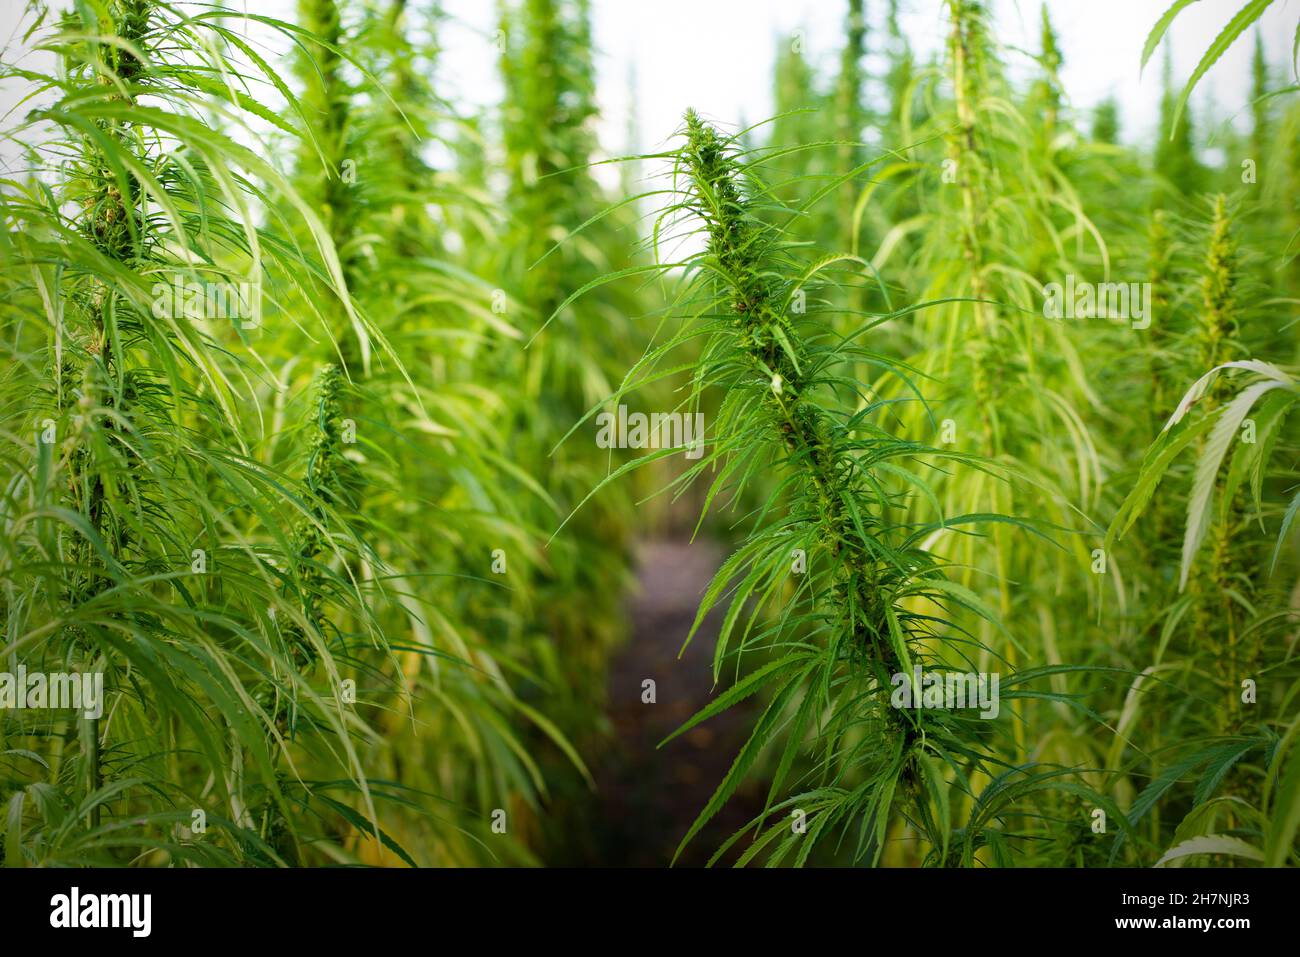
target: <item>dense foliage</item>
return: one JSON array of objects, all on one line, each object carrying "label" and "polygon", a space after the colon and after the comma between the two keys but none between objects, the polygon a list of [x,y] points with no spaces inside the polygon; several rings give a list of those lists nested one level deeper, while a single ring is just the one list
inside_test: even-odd
[{"label": "dense foliage", "polygon": [[[1268,60],[1255,34],[1251,106],[1237,122],[1196,110],[1189,95],[1271,4],[1245,3],[1180,87],[1166,56],[1159,128],[1151,143],[1128,134],[1117,102],[1078,111],[1060,81],[1064,54],[1045,5],[1037,52],[1002,48],[983,2],[926,0],[947,40],[930,61],[911,51],[896,2],[848,2],[841,48],[820,73],[798,37],[776,50],[773,119],[742,130],[684,108],[683,125],[660,152],[624,158],[621,196],[603,186],[590,10],[585,0],[504,2],[496,38],[502,102],[478,112],[440,94],[441,11],[416,0],[297,0],[293,18],[163,0],[31,0],[0,77],[22,94],[3,125],[0,195],[0,781],[5,865],[543,865],[581,839],[593,758],[609,747],[605,674],[624,639],[637,540],[682,529],[730,548],[681,643],[712,637],[712,698],[672,736],[692,733],[729,708],[753,709],[746,739],[680,839],[679,854],[739,792],[756,788],[758,813],[713,855],[740,863],[1031,866],[1296,864],[1300,817],[1299,549],[1300,71]],[[707,426],[686,442],[602,441],[599,423],[628,407]],[[1155,58],[1186,1],[1154,23],[1142,60]],[[54,699],[55,675],[86,681],[76,708]],[[50,676],[38,700],[20,674]]]}]

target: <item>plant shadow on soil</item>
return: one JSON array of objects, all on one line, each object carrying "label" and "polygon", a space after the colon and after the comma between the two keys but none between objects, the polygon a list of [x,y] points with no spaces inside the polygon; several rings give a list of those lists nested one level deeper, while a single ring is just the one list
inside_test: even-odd
[{"label": "plant shadow on soil", "polygon": [[[581,821],[547,863],[562,866],[658,867],[669,866],[677,846],[730,767],[756,718],[753,701],[747,701],[714,717],[662,747],[658,744],[727,687],[712,680],[712,654],[725,607],[713,609],[682,653],[701,597],[725,555],[717,542],[701,539],[645,541],[638,550],[637,590],[629,598],[630,636],[610,662],[606,709],[612,732],[597,754],[588,755],[596,787],[577,814]],[[747,781],[682,852],[676,867],[703,867],[719,846],[761,812],[765,794],[760,781]],[[742,838],[715,866],[732,863],[750,843]],[[646,678],[655,681],[655,703],[643,701]]]}]

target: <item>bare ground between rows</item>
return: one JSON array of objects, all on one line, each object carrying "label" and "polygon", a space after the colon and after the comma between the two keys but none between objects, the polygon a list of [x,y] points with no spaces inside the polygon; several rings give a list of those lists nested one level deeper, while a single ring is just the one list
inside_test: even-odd
[{"label": "bare ground between rows", "polygon": [[[574,865],[653,867],[669,865],[678,844],[725,775],[745,739],[755,717],[748,703],[724,712],[662,747],[658,744],[721,691],[712,679],[712,656],[723,610],[710,612],[689,645],[682,651],[705,588],[724,557],[722,546],[712,541],[661,540],[642,543],[638,550],[637,587],[629,599],[630,639],[612,659],[608,677],[608,715],[613,735],[601,753],[592,757],[596,787],[584,815],[588,837],[562,863]],[[726,839],[760,813],[763,795],[754,784],[741,789],[684,851],[676,866],[702,866]],[[655,681],[655,702],[643,701],[646,680]],[[723,861],[729,863],[748,842],[742,839],[737,850]]]}]

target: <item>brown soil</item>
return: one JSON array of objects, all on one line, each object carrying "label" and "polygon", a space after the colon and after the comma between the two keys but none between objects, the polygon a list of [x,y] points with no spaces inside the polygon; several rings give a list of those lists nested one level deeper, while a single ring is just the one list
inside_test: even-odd
[{"label": "brown soil", "polygon": [[[638,590],[630,599],[631,637],[610,663],[607,712],[614,732],[605,752],[591,757],[597,788],[585,813],[587,838],[564,864],[659,867],[669,865],[678,844],[721,781],[743,743],[754,720],[752,706],[730,709],[661,748],[657,745],[721,690],[713,685],[710,662],[723,610],[714,609],[679,658],[702,594],[724,555],[714,542],[657,541],[644,544],[639,551]],[[753,784],[743,787],[683,852],[676,866],[702,866],[725,840],[761,811],[763,794]],[[643,703],[643,681],[654,680],[656,703]],[[744,838],[725,861],[729,863],[749,842]]]}]

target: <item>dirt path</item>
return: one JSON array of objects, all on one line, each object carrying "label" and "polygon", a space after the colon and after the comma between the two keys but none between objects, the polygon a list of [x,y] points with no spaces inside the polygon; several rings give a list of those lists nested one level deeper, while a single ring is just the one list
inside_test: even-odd
[{"label": "dirt path", "polygon": [[[660,749],[658,743],[716,695],[711,676],[712,653],[723,611],[713,611],[679,660],[678,654],[690,628],[703,591],[724,556],[720,547],[712,542],[659,541],[644,544],[639,553],[639,591],[630,600],[631,638],[611,663],[608,688],[609,716],[615,732],[610,747],[595,760],[596,792],[588,814],[589,838],[578,864],[613,866],[667,866],[677,845],[724,776],[745,739],[755,715],[744,706],[718,716]],[[676,866],[702,866],[721,843],[761,810],[762,794],[753,786],[740,791],[689,845]],[[655,703],[643,703],[643,681],[655,681]]]}]

